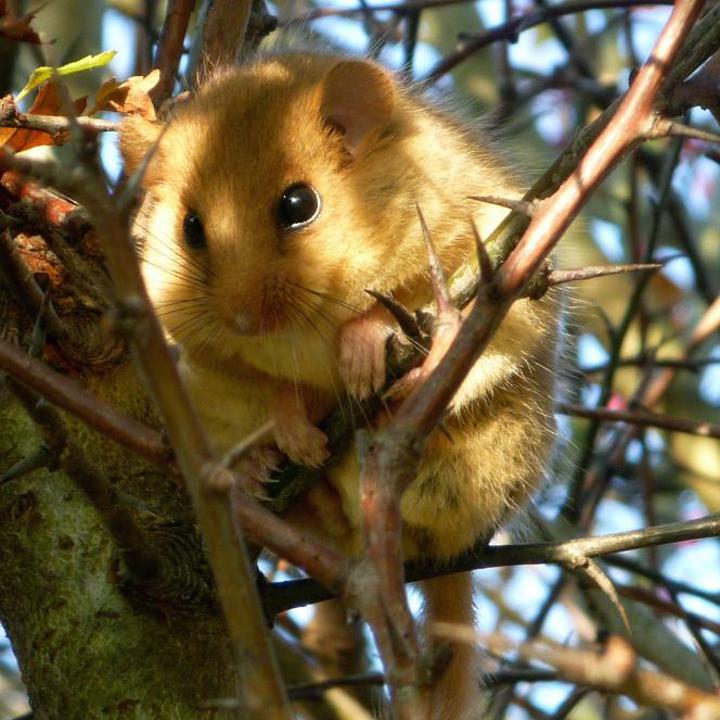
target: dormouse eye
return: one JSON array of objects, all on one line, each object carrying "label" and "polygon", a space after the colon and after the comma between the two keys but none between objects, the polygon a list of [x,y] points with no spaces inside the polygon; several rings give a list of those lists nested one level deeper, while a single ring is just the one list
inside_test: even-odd
[{"label": "dormouse eye", "polygon": [[183,223],[183,230],[185,242],[193,249],[200,249],[206,247],[206,239],[203,224],[198,214],[190,209],[185,216]]},{"label": "dormouse eye", "polygon": [[321,205],[321,198],[315,189],[303,183],[297,183],[288,187],[281,195],[277,209],[278,217],[281,226],[286,229],[296,229],[306,226],[315,220],[320,213]]}]

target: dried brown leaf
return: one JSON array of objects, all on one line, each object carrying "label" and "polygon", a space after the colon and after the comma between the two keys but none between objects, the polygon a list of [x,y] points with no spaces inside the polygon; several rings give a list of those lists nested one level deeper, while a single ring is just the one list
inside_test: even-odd
[{"label": "dried brown leaf", "polygon": [[154,105],[149,94],[150,90],[155,87],[160,78],[160,71],[156,69],[145,76],[132,76],[120,84],[115,77],[108,80],[99,88],[96,97],[95,104],[90,114],[94,114],[100,111],[112,111],[132,115],[137,115],[149,120],[156,120],[156,115]]}]

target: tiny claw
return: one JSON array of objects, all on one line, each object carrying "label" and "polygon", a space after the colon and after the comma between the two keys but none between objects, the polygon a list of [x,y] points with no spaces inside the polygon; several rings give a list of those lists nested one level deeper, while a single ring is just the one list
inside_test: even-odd
[{"label": "tiny claw", "polygon": [[238,485],[242,491],[259,501],[265,500],[267,495],[264,488],[271,478],[271,473],[275,471],[282,457],[276,449],[268,447],[254,447],[239,460],[236,475]]}]

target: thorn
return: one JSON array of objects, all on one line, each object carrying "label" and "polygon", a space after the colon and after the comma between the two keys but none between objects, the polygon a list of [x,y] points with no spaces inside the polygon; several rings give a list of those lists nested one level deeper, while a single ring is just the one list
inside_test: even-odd
[{"label": "thorn", "polygon": [[596,561],[588,557],[582,566],[576,568],[596,585],[607,597],[617,611],[623,623],[628,634],[632,634],[629,618],[612,581]]},{"label": "thorn", "polygon": [[518,200],[487,195],[482,195],[478,196],[468,196],[470,199],[507,208],[521,213],[529,217],[533,217],[536,212],[538,204],[536,200]]},{"label": "thorn", "polygon": [[579,281],[617,274],[624,274],[634,272],[645,272],[656,271],[662,268],[667,260],[665,260],[661,263],[629,264],[620,265],[598,266],[590,266],[583,268],[568,270],[563,270],[551,271],[547,277],[547,285],[550,287],[566,283]]},{"label": "thorn", "polygon": [[418,342],[422,342],[422,332],[415,316],[404,306],[389,295],[375,290],[367,289],[364,291],[374,298],[389,311],[398,322],[403,333],[410,339]]},{"label": "thorn", "polygon": [[456,310],[452,304],[444,272],[432,241],[431,235],[420,206],[416,204],[416,209],[420,222],[427,249],[430,266],[431,283],[439,317],[440,317]]},{"label": "thorn", "polygon": [[472,227],[476,245],[479,264],[481,281],[486,285],[490,284],[494,281],[495,272],[492,261],[474,220],[472,217],[470,221]]}]

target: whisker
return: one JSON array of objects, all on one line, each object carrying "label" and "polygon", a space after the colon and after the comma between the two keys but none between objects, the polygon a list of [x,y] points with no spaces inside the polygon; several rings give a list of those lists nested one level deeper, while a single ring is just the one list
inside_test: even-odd
[{"label": "whisker", "polygon": [[365,310],[359,308],[349,303],[324,292],[312,289],[288,280],[288,284],[296,288],[336,304],[342,307],[352,311],[358,314],[362,314]]},{"label": "whisker", "polygon": [[[138,224],[136,226],[140,231],[142,238],[146,240],[149,238],[157,242],[153,246],[153,251],[158,252],[160,247],[183,258],[182,266],[185,267],[188,265],[192,266],[203,275],[209,275],[211,271],[210,267],[203,262],[199,257],[185,250],[181,251],[177,244],[174,240],[161,237],[148,228]],[[147,242],[144,247],[140,250],[140,254],[144,256],[146,253]],[[172,256],[166,253],[165,255],[169,260]]]},{"label": "whisker", "polygon": [[[147,258],[143,258],[142,263],[158,269],[170,276],[180,280],[185,284],[200,288],[206,287],[207,283],[207,277],[201,276],[190,273],[186,267],[178,261],[170,260],[166,263],[165,262],[153,261]],[[174,261],[175,265],[172,264]]]}]

